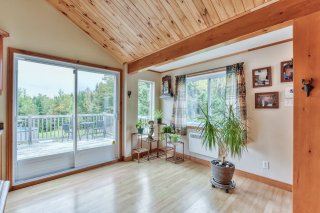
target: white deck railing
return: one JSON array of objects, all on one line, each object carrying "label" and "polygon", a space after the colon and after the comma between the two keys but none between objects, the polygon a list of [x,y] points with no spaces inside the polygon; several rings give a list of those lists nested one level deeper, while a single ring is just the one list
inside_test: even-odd
[{"label": "white deck railing", "polygon": [[[25,143],[33,144],[33,142],[52,141],[62,141],[65,139],[70,139],[70,133],[72,139],[73,127],[73,123],[74,115],[32,115],[28,116],[18,116],[17,122],[17,126],[16,137],[18,144]],[[115,116],[112,114],[79,114],[78,117],[77,133],[78,137],[85,136],[88,138],[88,136],[95,137],[104,136],[102,137],[110,136],[114,136],[115,132]]]}]

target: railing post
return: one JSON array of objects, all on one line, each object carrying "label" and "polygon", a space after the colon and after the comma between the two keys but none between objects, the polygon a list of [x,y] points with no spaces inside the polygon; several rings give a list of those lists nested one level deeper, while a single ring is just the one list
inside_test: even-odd
[{"label": "railing post", "polygon": [[106,131],[108,123],[107,122],[107,114],[103,114],[103,118],[104,126],[105,130],[103,131]]},{"label": "railing post", "polygon": [[30,116],[28,116],[28,131],[29,129],[28,143],[30,146],[32,143],[32,117]]}]

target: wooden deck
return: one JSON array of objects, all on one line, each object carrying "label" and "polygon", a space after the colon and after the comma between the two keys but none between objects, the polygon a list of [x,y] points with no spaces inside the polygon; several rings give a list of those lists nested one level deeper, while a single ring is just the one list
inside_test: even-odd
[{"label": "wooden deck", "polygon": [[196,213],[200,212],[235,213],[250,213],[277,212],[281,213],[292,212],[291,193],[271,186],[242,177],[235,176],[237,187],[233,193],[227,194],[221,190],[211,188],[209,181],[210,172],[208,167],[189,161],[179,164],[173,164],[162,159],[139,163],[135,162],[123,162],[82,173],[66,177],[9,193],[6,211],[7,213],[20,212],[28,213],[41,212],[49,213],[54,212],[93,212],[97,213],[104,212],[185,212]]},{"label": "wooden deck", "polygon": [[[26,144],[22,144],[18,145],[17,155],[17,159],[20,160],[28,159],[38,157],[69,152],[73,151],[74,147],[73,142],[72,140],[66,140],[62,142],[61,140],[57,141],[49,140],[51,141],[43,141],[31,144],[32,145]],[[108,138],[98,138],[94,139],[87,139],[89,140],[84,139],[80,141],[78,141],[78,150],[87,149],[103,146],[110,145],[112,145],[113,141],[112,139]]]}]

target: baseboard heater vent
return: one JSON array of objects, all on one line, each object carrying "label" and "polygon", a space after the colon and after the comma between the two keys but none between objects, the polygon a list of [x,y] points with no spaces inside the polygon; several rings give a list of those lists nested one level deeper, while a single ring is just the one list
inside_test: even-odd
[{"label": "baseboard heater vent", "polygon": [[189,135],[190,139],[202,139],[201,134],[197,133],[190,133]]},{"label": "baseboard heater vent", "polygon": [[206,148],[202,143],[202,138],[200,133],[194,132],[189,132],[188,137],[189,146],[189,150],[192,154],[193,153],[209,157],[213,158],[217,158],[218,156],[218,150],[216,149],[211,150],[211,151],[207,149]]}]

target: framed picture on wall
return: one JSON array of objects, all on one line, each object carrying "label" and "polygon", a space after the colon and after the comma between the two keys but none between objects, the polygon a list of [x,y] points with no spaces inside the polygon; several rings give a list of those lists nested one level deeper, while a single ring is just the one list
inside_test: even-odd
[{"label": "framed picture on wall", "polygon": [[293,60],[289,60],[291,61],[285,61],[281,62],[281,82],[293,82],[294,69],[293,68]]},{"label": "framed picture on wall", "polygon": [[172,94],[171,80],[171,76],[167,76],[169,75],[165,76],[162,79],[162,92],[161,96],[169,96],[171,97],[173,93]]},{"label": "framed picture on wall", "polygon": [[263,68],[255,69],[252,71],[253,87],[254,88],[263,87],[272,86],[272,78],[271,67],[265,67]]},{"label": "framed picture on wall", "polygon": [[266,109],[275,108],[279,108],[279,92],[266,92],[264,93],[256,93],[255,96],[255,108],[260,109]]}]

